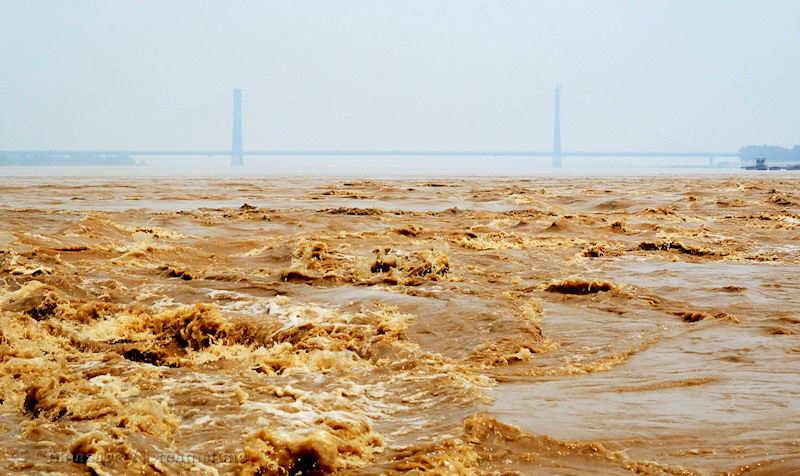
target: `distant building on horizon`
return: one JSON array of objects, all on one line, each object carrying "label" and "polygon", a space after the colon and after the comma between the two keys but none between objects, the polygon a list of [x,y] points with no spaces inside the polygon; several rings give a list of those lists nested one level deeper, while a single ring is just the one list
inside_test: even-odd
[{"label": "distant building on horizon", "polygon": [[779,146],[765,145],[750,145],[743,147],[739,150],[740,158],[743,163],[755,163],[757,159],[765,159],[768,164],[795,162],[800,162],[800,145],[796,145],[791,149]]}]

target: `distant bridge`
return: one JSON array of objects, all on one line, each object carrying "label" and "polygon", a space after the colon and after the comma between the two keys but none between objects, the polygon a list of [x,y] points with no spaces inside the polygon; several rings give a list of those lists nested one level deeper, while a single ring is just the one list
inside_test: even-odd
[{"label": "distant bridge", "polygon": [[233,111],[231,148],[226,150],[206,150],[198,149],[176,150],[160,149],[124,150],[0,150],[0,165],[56,165],[60,164],[121,165],[135,163],[131,158],[140,157],[211,157],[220,156],[231,157],[231,166],[243,166],[245,157],[295,156],[314,157],[513,157],[551,157],[553,166],[560,169],[563,157],[697,158],[707,158],[711,162],[714,158],[729,157],[740,158],[740,152],[726,152],[610,151],[563,151],[561,146],[560,115],[560,88],[556,88],[555,94],[553,150],[547,151],[517,150],[410,150],[399,149],[357,150],[332,149],[326,150],[295,150],[291,149],[259,150],[247,150],[243,149],[242,123],[241,90],[233,89]]},{"label": "distant bridge", "polygon": [[[397,157],[428,156],[460,157],[467,156],[494,157],[553,157],[554,151],[504,150],[418,150],[396,149],[374,150],[342,150],[338,149],[322,150],[302,150],[276,149],[274,150],[263,150],[241,151],[242,156],[317,156],[322,157],[345,156],[393,156]],[[153,156],[162,157],[200,156],[210,157],[231,156],[231,150],[204,150],[200,149],[180,150],[163,150],[155,149],[133,150],[113,150],[109,149],[87,150],[0,150],[0,155],[24,157],[44,156],[70,158],[79,158],[85,156],[91,156],[101,158],[118,156],[139,157]],[[701,151],[695,152],[641,151],[598,152],[592,151],[564,151],[559,154],[563,157],[687,157],[709,158],[730,157],[739,157],[739,152],[713,152]]]}]

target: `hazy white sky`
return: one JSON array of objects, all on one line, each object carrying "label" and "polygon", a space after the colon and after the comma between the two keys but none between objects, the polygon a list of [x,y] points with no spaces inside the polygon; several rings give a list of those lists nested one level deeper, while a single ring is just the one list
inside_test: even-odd
[{"label": "hazy white sky", "polygon": [[800,0],[572,1],[244,1],[0,0],[0,148],[229,148],[232,87],[244,89],[245,148],[292,148],[550,149],[552,137],[552,88],[561,83],[564,150],[735,150],[748,143],[800,144]]}]

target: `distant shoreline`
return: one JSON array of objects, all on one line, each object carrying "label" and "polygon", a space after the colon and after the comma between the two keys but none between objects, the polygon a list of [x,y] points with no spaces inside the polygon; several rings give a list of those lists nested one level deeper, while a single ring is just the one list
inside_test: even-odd
[{"label": "distant shoreline", "polygon": [[30,166],[78,167],[99,166],[142,166],[147,165],[143,162],[137,161],[131,158],[97,159],[99,160],[83,159],[57,159],[55,160],[43,158],[39,159],[14,160],[6,160],[0,159],[0,167],[5,166],[25,167]]}]

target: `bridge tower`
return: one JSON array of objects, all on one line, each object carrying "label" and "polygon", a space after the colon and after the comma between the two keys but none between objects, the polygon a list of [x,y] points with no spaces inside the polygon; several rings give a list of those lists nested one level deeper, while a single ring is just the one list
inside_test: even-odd
[{"label": "bridge tower", "polygon": [[556,86],[554,93],[554,120],[553,143],[552,168],[562,168],[562,162],[561,134],[560,127],[560,87]]},{"label": "bridge tower", "polygon": [[233,114],[232,135],[231,158],[231,166],[244,166],[243,157],[242,123],[241,106],[241,90],[237,88],[233,90]]}]

